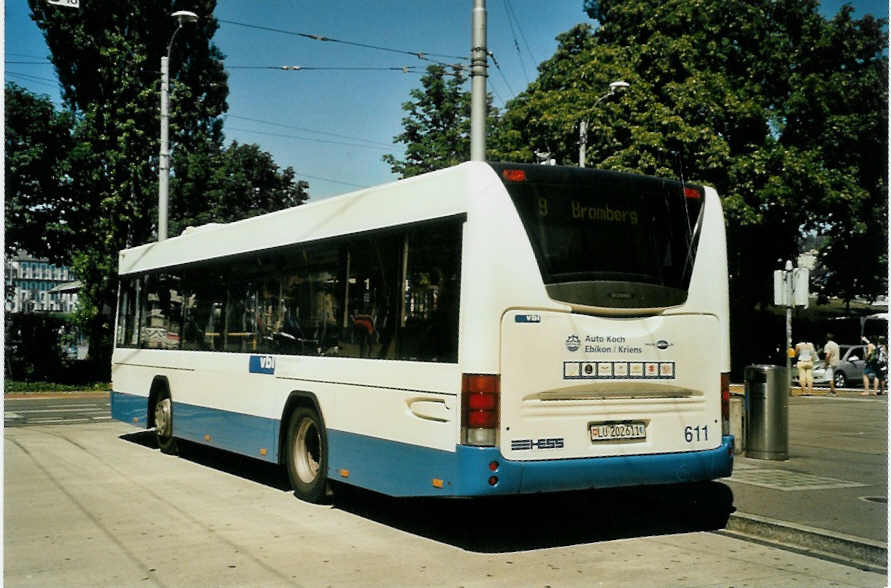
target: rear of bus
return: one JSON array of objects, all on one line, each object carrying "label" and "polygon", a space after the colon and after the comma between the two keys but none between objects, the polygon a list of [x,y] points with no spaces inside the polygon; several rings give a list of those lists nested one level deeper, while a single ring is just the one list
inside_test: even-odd
[{"label": "rear of bus", "polygon": [[618,486],[697,482],[731,475],[733,438],[729,436],[729,310],[725,231],[720,201],[714,189],[656,178],[586,169],[491,163],[519,218],[515,231],[528,241],[544,294],[539,297],[528,287],[490,295],[499,299],[500,333],[497,373],[463,375],[462,447],[458,450],[489,469],[488,490],[496,493],[551,491]]}]

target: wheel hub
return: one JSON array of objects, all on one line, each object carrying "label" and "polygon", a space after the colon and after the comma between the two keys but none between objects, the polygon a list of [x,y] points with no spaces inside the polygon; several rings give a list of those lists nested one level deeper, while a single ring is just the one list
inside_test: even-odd
[{"label": "wheel hub", "polygon": [[171,435],[171,426],[172,422],[171,415],[171,402],[169,398],[164,398],[157,403],[155,409],[155,425],[156,431],[160,436],[167,437]]},{"label": "wheel hub", "polygon": [[295,439],[294,463],[297,474],[301,481],[308,483],[314,482],[319,473],[320,465],[319,461],[321,440],[318,430],[310,419],[304,419],[300,424]]}]

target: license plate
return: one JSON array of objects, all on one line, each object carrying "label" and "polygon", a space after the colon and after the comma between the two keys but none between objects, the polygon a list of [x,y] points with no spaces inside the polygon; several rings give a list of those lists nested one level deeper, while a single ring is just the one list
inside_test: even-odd
[{"label": "license plate", "polygon": [[646,439],[646,425],[642,422],[613,422],[611,423],[592,423],[589,427],[591,440],[592,442],[613,440]]}]

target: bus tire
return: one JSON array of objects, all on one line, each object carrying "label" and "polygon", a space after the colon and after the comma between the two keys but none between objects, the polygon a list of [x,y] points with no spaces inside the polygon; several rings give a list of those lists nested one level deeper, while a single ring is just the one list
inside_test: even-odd
[{"label": "bus tire", "polygon": [[317,412],[312,408],[302,406],[295,409],[288,422],[286,453],[287,467],[290,483],[295,495],[302,500],[313,503],[321,502],[327,494],[327,468],[328,452],[327,439],[322,421]]},{"label": "bus tire", "polygon": [[173,434],[173,406],[172,399],[169,394],[165,394],[156,401],[154,408],[154,415],[155,431],[157,443],[162,453],[174,455],[178,452],[177,442]]}]

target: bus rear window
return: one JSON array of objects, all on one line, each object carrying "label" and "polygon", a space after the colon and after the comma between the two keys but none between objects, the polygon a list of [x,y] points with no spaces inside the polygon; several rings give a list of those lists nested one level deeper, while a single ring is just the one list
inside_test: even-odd
[{"label": "bus rear window", "polygon": [[704,194],[701,187],[650,177],[587,169],[524,165],[493,164],[515,204],[531,242],[549,295],[554,299],[580,305],[611,308],[658,308],[682,304],[685,300],[696,252]]}]

